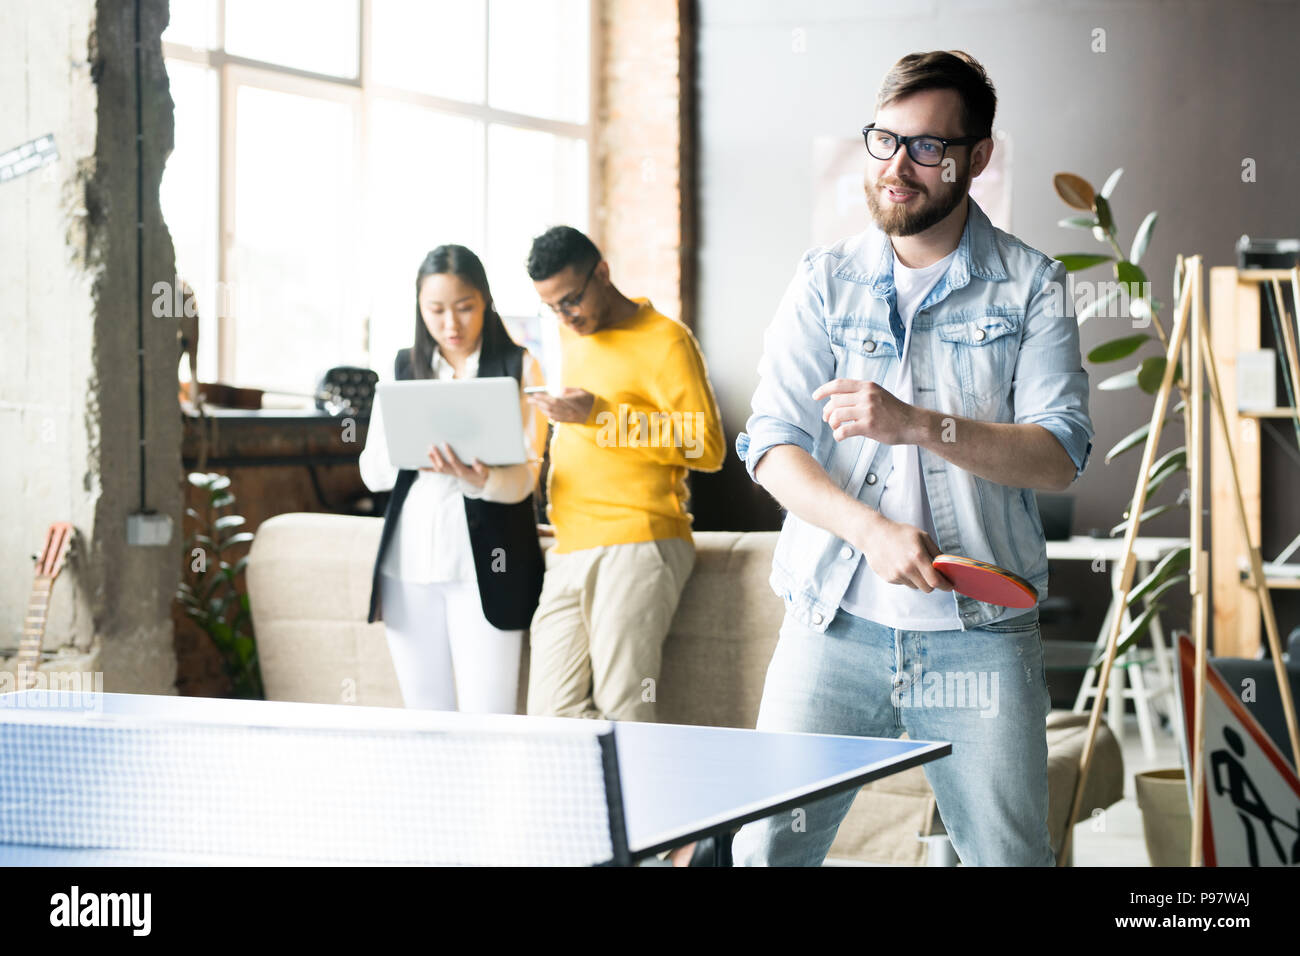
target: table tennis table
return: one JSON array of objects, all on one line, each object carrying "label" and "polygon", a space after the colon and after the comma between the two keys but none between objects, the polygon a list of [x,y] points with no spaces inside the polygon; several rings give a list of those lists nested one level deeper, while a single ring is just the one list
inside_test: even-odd
[{"label": "table tennis table", "polygon": [[729,864],[730,833],[741,825],[945,756],[950,743],[661,724],[444,712],[338,705],[55,691],[0,693],[0,865],[316,865],[320,864],[629,865],[693,841],[715,836],[719,862]]}]

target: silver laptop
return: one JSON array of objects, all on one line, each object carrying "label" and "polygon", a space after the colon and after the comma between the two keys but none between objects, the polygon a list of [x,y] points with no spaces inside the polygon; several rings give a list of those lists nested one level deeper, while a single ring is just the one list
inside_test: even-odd
[{"label": "silver laptop", "polygon": [[431,445],[449,444],[459,459],[467,464],[477,458],[487,465],[509,465],[522,463],[527,459],[523,437],[519,385],[513,377],[382,382],[376,386],[391,463],[399,469],[414,469],[430,466],[428,451]]}]

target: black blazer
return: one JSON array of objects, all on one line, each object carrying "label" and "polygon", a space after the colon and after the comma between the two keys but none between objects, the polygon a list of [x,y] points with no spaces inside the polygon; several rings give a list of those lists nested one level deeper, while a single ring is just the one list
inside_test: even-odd
[{"label": "black blazer", "polygon": [[[500,630],[528,629],[540,596],[544,571],[544,561],[537,533],[535,504],[532,495],[517,504],[506,504],[463,498],[481,604],[487,621]],[[380,578],[382,562],[393,537],[406,496],[419,472],[401,469],[389,498],[379,548],[374,564],[368,622],[382,620]],[[512,377],[521,382],[524,350],[512,342],[503,349],[489,351],[486,344],[480,354],[478,377]],[[395,362],[395,379],[413,379],[410,348],[399,350]]]}]

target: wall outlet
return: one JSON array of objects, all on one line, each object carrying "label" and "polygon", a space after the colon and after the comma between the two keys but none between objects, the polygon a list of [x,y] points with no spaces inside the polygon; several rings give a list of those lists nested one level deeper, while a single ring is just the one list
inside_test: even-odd
[{"label": "wall outlet", "polygon": [[127,544],[133,546],[165,546],[170,543],[172,535],[172,521],[169,515],[150,512],[128,514],[127,525]]}]

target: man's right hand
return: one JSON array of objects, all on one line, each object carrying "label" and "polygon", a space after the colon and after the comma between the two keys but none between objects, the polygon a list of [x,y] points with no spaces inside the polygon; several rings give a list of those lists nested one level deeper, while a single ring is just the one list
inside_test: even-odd
[{"label": "man's right hand", "polygon": [[932,566],[932,559],[942,552],[928,535],[919,528],[890,520],[873,511],[868,518],[865,529],[858,534],[858,545],[872,571],[887,583],[903,585],[929,594],[932,590],[952,591],[952,584]]}]

